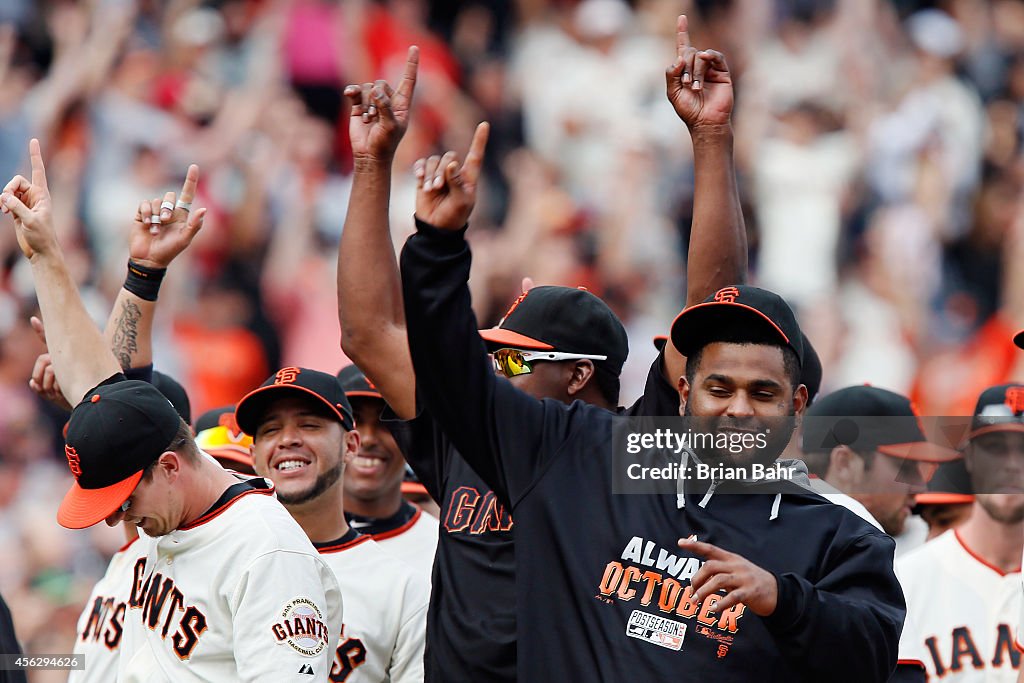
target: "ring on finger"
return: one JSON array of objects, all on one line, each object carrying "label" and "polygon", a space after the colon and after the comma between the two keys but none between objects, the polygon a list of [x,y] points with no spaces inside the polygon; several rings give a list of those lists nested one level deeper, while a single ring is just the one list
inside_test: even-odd
[{"label": "ring on finger", "polygon": [[[186,202],[179,200],[174,204],[174,208],[180,209],[184,209],[187,213],[191,208],[191,202]],[[164,203],[169,203],[168,201]]]},{"label": "ring on finger", "polygon": [[169,211],[174,210],[175,206],[173,203],[167,200],[163,200],[160,206],[161,210],[165,209]]},{"label": "ring on finger", "polygon": [[154,225],[159,225],[161,222],[160,216],[157,214],[155,214],[150,217],[150,221],[149,222]]}]

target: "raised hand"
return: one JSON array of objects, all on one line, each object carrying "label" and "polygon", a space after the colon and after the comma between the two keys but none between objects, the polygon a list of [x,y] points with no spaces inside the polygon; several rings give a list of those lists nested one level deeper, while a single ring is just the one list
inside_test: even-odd
[{"label": "raised hand", "polygon": [[40,254],[55,252],[58,247],[52,217],[52,206],[40,146],[37,138],[30,141],[29,148],[32,182],[17,174],[4,188],[0,198],[0,211],[13,216],[18,244],[27,258],[31,259]]},{"label": "raised hand", "polygon": [[434,156],[416,161],[414,167],[417,183],[416,205],[415,212],[417,218],[438,228],[450,230],[458,230],[465,226],[475,205],[478,180],[489,131],[489,123],[483,122],[477,126],[464,163],[460,167],[457,155],[450,150],[441,157]]},{"label": "raised hand", "polygon": [[[65,410],[69,411],[73,408],[64,395],[57,381],[50,354],[47,351],[37,357],[29,383],[30,389],[42,398]],[[45,332],[42,321],[33,315],[30,319],[31,326],[43,343],[46,344]]]},{"label": "raised hand", "polygon": [[190,243],[202,226],[206,208],[191,210],[191,204],[194,199],[198,180],[199,168],[193,164],[189,168],[177,203],[175,192],[167,192],[163,199],[144,200],[140,203],[132,228],[129,245],[129,257],[138,264],[153,268],[166,268]]},{"label": "raised hand", "polygon": [[677,55],[675,61],[666,71],[667,95],[677,114],[691,130],[701,126],[720,126],[729,124],[734,102],[732,80],[723,54],[714,50],[699,51],[691,46],[688,31],[688,22],[685,15],[680,15],[677,24]]},{"label": "raised hand", "polygon": [[350,139],[355,160],[391,161],[408,125],[409,115],[417,77],[419,54],[418,47],[412,45],[408,51],[407,64],[401,81],[396,91],[384,80],[345,87],[344,94],[351,104],[351,112],[349,128]]}]

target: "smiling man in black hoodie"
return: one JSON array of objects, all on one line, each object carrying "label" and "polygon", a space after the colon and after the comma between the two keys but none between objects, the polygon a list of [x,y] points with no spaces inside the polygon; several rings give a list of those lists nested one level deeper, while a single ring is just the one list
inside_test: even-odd
[{"label": "smiling man in black hoodie", "polygon": [[[510,501],[518,535],[516,562],[519,679],[542,680],[811,681],[883,682],[893,673],[906,604],[892,567],[894,542],[854,514],[793,483],[696,481],[674,494],[615,495],[611,447],[616,414],[593,405],[535,399],[494,373],[472,312],[468,287],[470,252],[464,235],[476,192],[450,154],[418,164],[417,229],[402,252],[402,284],[409,345],[417,381],[417,410],[426,412],[497,494]],[[791,310],[776,294],[748,287],[729,287],[682,313],[672,327],[672,341],[688,358],[686,376],[680,380],[681,410],[694,417],[721,420],[734,432],[781,424],[787,432],[807,401],[806,388],[798,382],[802,359],[801,334]],[[754,464],[752,451],[735,464]],[[715,453],[694,454],[708,465]],[[775,458],[765,449],[759,465]]]}]

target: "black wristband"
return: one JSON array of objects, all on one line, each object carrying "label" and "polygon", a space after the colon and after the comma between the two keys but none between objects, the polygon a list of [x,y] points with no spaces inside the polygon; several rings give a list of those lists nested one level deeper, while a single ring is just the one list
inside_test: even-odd
[{"label": "black wristband", "polygon": [[161,269],[146,267],[129,260],[126,279],[124,285],[124,289],[147,301],[156,301],[162,281],[166,272],[166,268]]},{"label": "black wristband", "polygon": [[430,237],[438,239],[460,240],[464,239],[465,234],[469,227],[468,223],[459,230],[450,230],[437,227],[420,219],[414,215],[414,221],[417,231]]}]

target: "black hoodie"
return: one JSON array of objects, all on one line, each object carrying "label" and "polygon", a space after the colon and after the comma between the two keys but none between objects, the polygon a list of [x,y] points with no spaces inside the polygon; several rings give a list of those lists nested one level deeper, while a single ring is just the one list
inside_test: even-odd
[{"label": "black hoodie", "polygon": [[[445,232],[420,224],[402,252],[402,279],[410,349],[416,374],[418,405],[438,423],[453,444],[501,497],[511,502],[515,524],[519,679],[526,681],[615,681],[644,679],[686,681],[886,681],[896,665],[897,644],[905,613],[905,601],[892,569],[894,541],[852,513],[792,484],[783,496],[763,495],[613,495],[610,450],[614,413],[579,402],[568,406],[553,400],[535,400],[494,375],[472,313],[467,281],[471,256],[462,232]],[[677,540],[691,536],[741,555],[777,576],[779,608],[768,618],[760,618],[740,605],[718,614],[714,594],[698,605],[689,600],[689,579],[703,563],[679,550]]]}]

